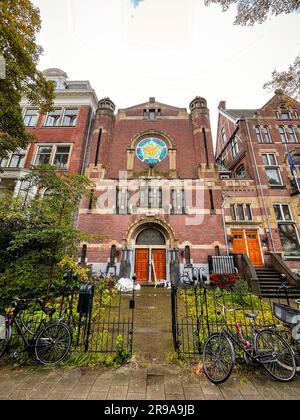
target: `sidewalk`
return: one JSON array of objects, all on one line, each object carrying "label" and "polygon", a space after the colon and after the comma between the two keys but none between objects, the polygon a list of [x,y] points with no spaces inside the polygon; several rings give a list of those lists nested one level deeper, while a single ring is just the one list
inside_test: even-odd
[{"label": "sidewalk", "polygon": [[112,368],[82,369],[60,369],[50,370],[42,368],[32,369],[21,369],[13,370],[7,367],[0,369],[0,399],[9,399],[16,400],[25,399],[30,400],[39,399],[62,400],[161,400],[229,400],[295,399],[300,401],[300,375],[292,382],[287,384],[274,381],[263,374],[259,376],[232,376],[226,383],[219,386],[212,385],[201,373],[198,377],[191,372],[192,368],[183,368],[176,366],[151,366],[147,368],[139,367],[135,369],[125,366],[117,370]]}]

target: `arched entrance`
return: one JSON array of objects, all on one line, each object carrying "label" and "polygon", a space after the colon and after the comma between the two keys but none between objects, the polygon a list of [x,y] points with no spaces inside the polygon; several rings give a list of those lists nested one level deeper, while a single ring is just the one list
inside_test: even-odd
[{"label": "arched entrance", "polygon": [[145,226],[137,235],[135,243],[135,272],[137,277],[137,281],[142,284],[156,283],[158,281],[166,280],[166,239],[162,232],[153,226]]}]

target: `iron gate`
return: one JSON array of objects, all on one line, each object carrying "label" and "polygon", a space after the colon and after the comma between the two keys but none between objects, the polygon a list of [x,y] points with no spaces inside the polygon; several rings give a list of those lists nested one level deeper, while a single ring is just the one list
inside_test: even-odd
[{"label": "iron gate", "polygon": [[[250,321],[246,314],[250,312],[254,312],[258,313],[256,324],[257,328],[271,326],[280,325],[280,321],[273,316],[273,302],[278,302],[287,304],[297,307],[296,303],[287,294],[280,299],[261,298],[249,290],[245,282],[241,281],[236,284],[236,287],[231,290],[214,287],[204,287],[200,282],[187,288],[172,286],[171,300],[172,318],[172,329],[174,349],[177,353],[179,358],[194,359],[198,359],[202,354],[204,345],[210,334],[220,330],[220,304],[232,309],[237,309],[239,310],[226,313],[227,324],[235,334],[236,329],[236,324],[240,324],[244,335],[250,337],[251,332]],[[281,323],[282,333],[288,337],[289,333]]]}]

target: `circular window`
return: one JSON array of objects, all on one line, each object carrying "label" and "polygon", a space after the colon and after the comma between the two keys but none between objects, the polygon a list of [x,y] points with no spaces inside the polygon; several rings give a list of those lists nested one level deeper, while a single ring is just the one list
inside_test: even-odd
[{"label": "circular window", "polygon": [[137,146],[136,150],[136,154],[139,160],[148,164],[154,164],[158,163],[162,161],[167,157],[168,149],[164,141],[156,138],[151,137],[141,140]]}]

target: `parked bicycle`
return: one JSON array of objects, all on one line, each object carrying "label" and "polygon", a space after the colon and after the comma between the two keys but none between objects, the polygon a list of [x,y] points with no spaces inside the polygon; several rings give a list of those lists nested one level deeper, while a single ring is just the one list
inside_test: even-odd
[{"label": "parked bicycle", "polygon": [[285,327],[290,331],[290,341],[289,343],[294,351],[294,355],[296,364],[296,371],[300,373],[300,299],[296,299],[295,302],[298,306],[298,310],[288,305],[283,304],[274,302],[273,305],[273,313],[276,318],[283,322]]},{"label": "parked bicycle", "polygon": [[[46,307],[42,301],[37,299],[15,299],[12,305],[14,310],[0,317],[0,359],[7,349],[12,338],[13,326],[15,326],[16,332],[21,338],[24,344],[23,352],[33,353],[39,362],[46,365],[51,364],[55,364],[65,359],[69,352],[72,341],[71,331],[64,321],[60,319],[51,320],[47,323],[44,317],[39,321],[37,327],[26,320],[25,310],[28,310],[30,303],[34,302],[38,304],[46,315],[52,317],[57,309]],[[19,352],[15,352],[14,356],[18,356]]]},{"label": "parked bicycle", "polygon": [[203,354],[203,368],[206,375],[211,382],[218,384],[225,382],[231,375],[235,362],[235,352],[233,343],[243,350],[246,362],[250,365],[262,366],[273,378],[282,381],[290,381],[294,378],[296,371],[296,365],[293,350],[287,341],[271,328],[255,329],[255,320],[259,314],[255,313],[248,313],[244,314],[250,319],[251,337],[251,342],[244,338],[241,325],[236,323],[236,335],[228,326],[225,314],[226,312],[231,313],[242,309],[228,309],[219,302],[217,303],[222,309],[221,313],[222,318],[220,331],[212,334],[205,343]]}]

